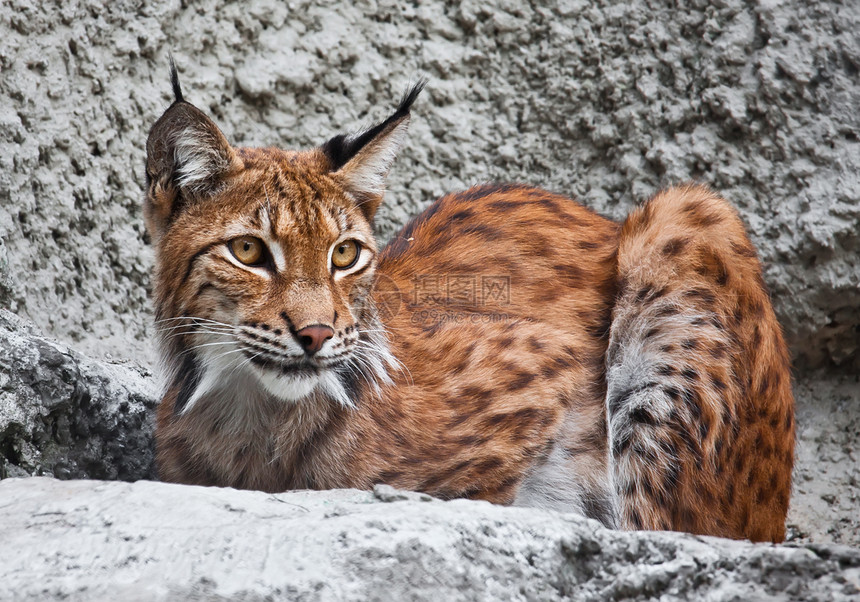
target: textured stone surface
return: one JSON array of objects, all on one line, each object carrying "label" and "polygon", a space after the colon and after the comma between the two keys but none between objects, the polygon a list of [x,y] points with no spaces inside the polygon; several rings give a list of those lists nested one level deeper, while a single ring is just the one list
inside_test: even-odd
[{"label": "textured stone surface", "polygon": [[665,533],[627,533],[610,531],[576,516],[464,501],[443,502],[382,487],[376,491],[296,492],[278,495],[147,482],[133,484],[42,479],[10,479],[0,483],[0,507],[4,516],[0,529],[0,598],[22,600],[70,599],[175,600],[536,600],[777,600],[827,601],[856,600],[860,594],[860,551],[834,545],[772,546]]},{"label": "textured stone surface", "polygon": [[819,374],[810,376],[796,383],[794,388],[797,401],[797,441],[792,496],[787,524],[788,537],[797,541],[840,542],[860,547],[860,379],[857,375],[834,379]]},{"label": "textured stone surface", "polygon": [[410,141],[395,169],[379,228],[384,237],[441,193],[486,180],[519,180],[577,196],[597,210],[617,218],[663,185],[692,178],[709,183],[738,205],[767,264],[766,278],[800,364],[857,364],[860,317],[860,141],[860,41],[860,2],[682,1],[666,5],[637,0],[625,3],[568,0],[530,5],[510,0],[412,3],[383,0],[291,2],[205,0],[188,4],[177,1],[13,0],[0,5],[0,303],[31,318],[48,332],[88,352],[151,360],[147,286],[151,255],[141,224],[143,149],[148,128],[167,105],[166,53],[174,50],[188,98],[212,114],[236,144],[306,147],[385,114],[414,75],[426,72],[432,80],[418,107]]},{"label": "textured stone surface", "polygon": [[133,480],[154,476],[152,435],[156,392],[150,373],[132,367],[94,361],[39,334],[33,325],[4,310],[0,310],[0,478],[44,474],[65,478],[88,478]]}]

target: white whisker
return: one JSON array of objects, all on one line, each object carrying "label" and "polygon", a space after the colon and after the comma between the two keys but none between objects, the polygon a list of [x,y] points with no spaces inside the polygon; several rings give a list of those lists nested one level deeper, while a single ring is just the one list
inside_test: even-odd
[{"label": "white whisker", "polygon": [[184,320],[196,324],[211,324],[231,328],[235,328],[235,325],[229,324],[215,320],[205,318],[190,316],[180,316],[172,318],[166,318],[154,321],[156,325],[161,323]]},{"label": "white whisker", "polygon": [[213,331],[226,332],[232,332],[236,329],[219,326],[208,325],[182,324],[173,326],[157,328],[157,332],[164,333],[181,329],[188,329],[192,330],[199,329],[208,329]]},{"label": "white whisker", "polygon": [[220,346],[233,344],[233,341],[228,340],[226,341],[219,341],[199,344],[188,347],[186,351],[190,351],[212,346]]}]

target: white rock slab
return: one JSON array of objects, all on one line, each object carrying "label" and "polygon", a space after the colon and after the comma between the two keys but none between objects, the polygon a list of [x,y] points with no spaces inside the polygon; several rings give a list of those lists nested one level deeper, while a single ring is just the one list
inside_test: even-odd
[{"label": "white rock slab", "polygon": [[0,600],[460,600],[609,600],[658,598],[662,600],[855,600],[860,598],[860,551],[838,546],[793,547],[761,545],[667,533],[627,533],[608,531],[592,521],[568,515],[461,500],[445,502],[380,486],[373,493],[350,490],[277,494],[184,486],[145,481],[133,483],[28,478],[0,481]]}]

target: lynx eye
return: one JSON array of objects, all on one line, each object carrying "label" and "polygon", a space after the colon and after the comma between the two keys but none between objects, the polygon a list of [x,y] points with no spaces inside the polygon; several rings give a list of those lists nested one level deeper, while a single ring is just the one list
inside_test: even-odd
[{"label": "lynx eye", "polygon": [[332,254],[332,263],[335,268],[342,269],[347,269],[353,267],[357,261],[360,253],[360,246],[358,242],[353,240],[347,240],[336,245]]},{"label": "lynx eye", "polygon": [[264,253],[264,243],[258,238],[247,236],[242,236],[230,241],[229,246],[235,257],[241,262],[247,265],[252,265],[260,263]]}]

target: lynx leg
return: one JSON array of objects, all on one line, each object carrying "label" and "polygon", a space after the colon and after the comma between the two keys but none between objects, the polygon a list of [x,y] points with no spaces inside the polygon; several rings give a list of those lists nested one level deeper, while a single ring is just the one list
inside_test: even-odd
[{"label": "lynx leg", "polygon": [[608,472],[606,442],[606,427],[603,416],[591,411],[590,407],[581,412],[568,416],[559,433],[542,462],[525,477],[514,502],[515,505],[544,508],[565,512],[574,512],[598,520],[608,528],[619,528],[617,505]]}]

